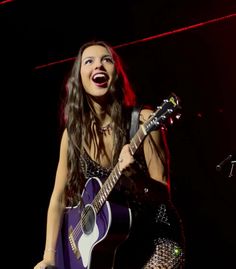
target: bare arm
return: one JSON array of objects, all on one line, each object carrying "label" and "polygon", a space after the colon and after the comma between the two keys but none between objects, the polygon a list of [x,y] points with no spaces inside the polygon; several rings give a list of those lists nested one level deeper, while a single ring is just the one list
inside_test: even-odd
[{"label": "bare arm", "polygon": [[[148,169],[150,178],[151,178],[167,186],[168,171],[167,170],[167,158],[163,139],[162,134],[160,130],[154,130],[147,135],[143,142],[143,147],[144,151],[145,159]],[[119,158],[119,167],[121,171],[127,168],[130,164],[134,162],[134,159],[130,152],[128,143],[122,149]],[[149,109],[143,109],[140,114],[140,124],[144,123],[149,117],[153,111]]]},{"label": "bare arm", "polygon": [[[150,177],[166,185],[167,183],[167,173],[166,154],[164,146],[164,143],[161,132],[160,130],[154,130],[148,134],[143,143],[144,147],[144,152],[145,158],[149,172]],[[152,112],[152,110],[147,109],[143,109],[140,114],[140,118],[141,124],[147,120]]]},{"label": "bare arm", "polygon": [[50,200],[47,215],[47,222],[46,235],[45,250],[43,260],[36,265],[34,269],[44,268],[48,265],[55,265],[55,252],[57,240],[60,230],[61,222],[65,207],[64,190],[66,186],[67,180],[67,154],[68,140],[67,131],[65,130],[62,137],[61,141],[60,150],[59,160],[56,173],[54,186]]}]

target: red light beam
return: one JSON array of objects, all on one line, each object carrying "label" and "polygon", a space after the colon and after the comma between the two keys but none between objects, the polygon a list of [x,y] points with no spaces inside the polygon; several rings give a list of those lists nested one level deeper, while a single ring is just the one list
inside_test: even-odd
[{"label": "red light beam", "polygon": [[[115,49],[131,45],[149,41],[155,39],[157,39],[183,32],[193,29],[205,26],[206,25],[219,22],[228,19],[230,19],[236,16],[236,13],[234,13],[232,14],[217,18],[202,22],[188,26],[177,29],[152,36],[145,38],[129,42],[114,46]],[[74,60],[76,58],[74,57],[70,57],[72,58],[68,58],[61,60],[57,61],[41,65],[35,67],[34,70],[35,70],[47,67],[58,64]]]}]

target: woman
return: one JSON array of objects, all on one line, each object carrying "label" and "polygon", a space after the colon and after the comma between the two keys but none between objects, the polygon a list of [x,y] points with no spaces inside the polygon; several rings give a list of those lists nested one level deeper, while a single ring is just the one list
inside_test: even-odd
[{"label": "woman", "polygon": [[[134,93],[125,74],[118,56],[112,48],[102,41],[87,43],[81,47],[67,83],[67,95],[64,118],[66,126],[61,139],[60,153],[55,182],[48,209],[46,240],[43,260],[36,265],[34,269],[46,268],[46,266],[56,264],[56,253],[59,236],[61,232],[65,207],[77,205],[84,209],[83,191],[88,180],[94,177],[98,178],[103,183],[116,168],[119,179],[108,196],[108,200],[115,204],[131,209],[130,228],[127,237],[114,248],[106,248],[115,250],[111,259],[112,268],[132,269],[137,268],[182,268],[184,259],[181,223],[175,209],[171,203],[167,185],[168,173],[167,149],[164,145],[164,134],[160,129],[152,131],[147,136],[134,155],[130,149],[129,144],[129,131],[131,127],[131,112],[136,102]],[[89,265],[94,264],[94,268],[108,268],[102,252],[98,250],[97,265],[92,258]],[[153,110],[143,108],[139,115],[139,124],[143,124],[150,116]],[[77,268],[87,268],[89,262],[84,261],[82,266]],[[99,244],[95,245],[99,249]],[[65,268],[69,268],[69,264]]]}]

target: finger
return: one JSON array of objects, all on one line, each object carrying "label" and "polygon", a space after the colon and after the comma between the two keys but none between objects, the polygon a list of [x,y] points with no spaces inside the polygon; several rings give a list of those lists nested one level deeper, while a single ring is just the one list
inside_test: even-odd
[{"label": "finger", "polygon": [[119,157],[118,159],[119,163],[122,163],[123,162],[123,158]]}]

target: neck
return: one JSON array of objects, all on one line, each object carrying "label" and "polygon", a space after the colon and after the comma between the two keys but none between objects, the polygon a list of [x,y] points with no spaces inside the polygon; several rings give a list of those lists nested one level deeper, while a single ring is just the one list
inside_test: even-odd
[{"label": "neck", "polygon": [[98,100],[95,98],[89,98],[89,102],[91,109],[96,116],[97,119],[99,123],[99,126],[102,127],[110,123],[111,122],[111,118],[107,111],[107,103],[105,102],[101,102],[100,98],[98,103]]}]

